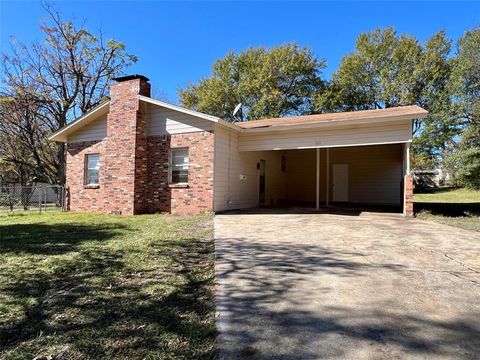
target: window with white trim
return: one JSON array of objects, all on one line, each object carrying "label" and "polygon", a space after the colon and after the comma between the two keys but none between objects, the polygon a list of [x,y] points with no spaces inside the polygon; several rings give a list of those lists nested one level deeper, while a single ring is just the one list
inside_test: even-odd
[{"label": "window with white trim", "polygon": [[85,160],[85,185],[98,185],[99,183],[99,179],[100,155],[98,154],[87,154]]},{"label": "window with white trim", "polygon": [[171,150],[170,176],[170,184],[187,184],[188,182],[189,155],[189,148],[176,148]]}]

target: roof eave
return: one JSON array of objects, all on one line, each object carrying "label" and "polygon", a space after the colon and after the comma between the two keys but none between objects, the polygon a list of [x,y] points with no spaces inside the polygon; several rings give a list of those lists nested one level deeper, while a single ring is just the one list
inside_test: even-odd
[{"label": "roof eave", "polygon": [[228,122],[218,117],[210,115],[193,110],[188,109],[175,105],[141,95],[138,95],[139,100],[155,105],[163,107],[190,115],[210,121],[241,132],[242,129],[236,125],[230,122]]},{"label": "roof eave", "polygon": [[205,119],[213,122],[217,122],[221,119],[220,118],[192,110],[191,110],[175,105],[158,100],[148,97],[142,95],[138,95],[139,100],[156,105],[163,107],[181,112],[187,114]]},{"label": "roof eave", "polygon": [[98,114],[102,110],[110,104],[110,100],[109,100],[90,111],[85,114],[74,121],[68,124],[64,127],[58,130],[48,137],[49,141],[63,142],[67,142],[68,136],[69,135],[79,128],[83,127],[83,123],[88,120],[93,120],[92,118]]},{"label": "roof eave", "polygon": [[[239,127],[220,118],[184,108],[158,100],[140,95],[138,95],[139,100],[145,102],[155,105],[181,112],[213,122],[238,131],[242,131],[243,130]],[[90,120],[104,108],[109,105],[110,101],[107,101],[88,113],[62,128],[51,135],[48,139],[52,141],[61,142],[67,142],[68,136],[75,131],[83,127],[84,122]]]},{"label": "roof eave", "polygon": [[419,112],[414,114],[392,116],[373,118],[366,118],[343,120],[320,121],[307,123],[288,124],[282,124],[259,127],[246,128],[242,128],[243,132],[251,133],[252,132],[261,132],[284,131],[299,129],[308,129],[322,127],[353,125],[370,124],[386,122],[419,119],[425,118],[428,114],[428,112]]}]

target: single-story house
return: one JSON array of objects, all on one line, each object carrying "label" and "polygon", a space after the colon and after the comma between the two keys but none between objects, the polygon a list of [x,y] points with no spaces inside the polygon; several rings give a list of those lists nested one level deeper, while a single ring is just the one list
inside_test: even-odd
[{"label": "single-story house", "polygon": [[406,106],[375,110],[323,114],[232,123],[213,116],[190,110],[151,98],[149,80],[140,74],[116,78],[110,90],[110,99],[53,134],[49,139],[67,144],[66,182],[69,209],[76,210],[123,214],[166,212],[181,214],[251,208],[263,205],[274,205],[284,202],[310,204],[314,207],[338,203],[395,205],[406,214],[412,214],[412,179],[409,166],[410,146],[412,139],[412,120],[426,117],[427,111],[417,106]]}]

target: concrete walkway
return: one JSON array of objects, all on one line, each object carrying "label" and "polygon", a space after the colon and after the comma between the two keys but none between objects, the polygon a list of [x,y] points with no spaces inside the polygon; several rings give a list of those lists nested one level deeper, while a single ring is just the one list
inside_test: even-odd
[{"label": "concrete walkway", "polygon": [[354,216],[322,214],[265,214],[219,214],[215,219],[217,291],[220,358],[225,359],[480,359],[480,234],[389,214],[362,214]]}]

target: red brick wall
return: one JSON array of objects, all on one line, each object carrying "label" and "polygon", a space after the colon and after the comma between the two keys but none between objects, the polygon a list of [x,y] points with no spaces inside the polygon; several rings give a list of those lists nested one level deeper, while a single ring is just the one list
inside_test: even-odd
[{"label": "red brick wall", "polygon": [[168,185],[169,163],[170,139],[169,137],[157,136],[149,136],[147,139],[148,148],[147,165],[147,171],[148,177],[146,197],[147,207],[147,212],[151,213],[160,212],[171,212],[170,199],[170,193]]},{"label": "red brick wall", "polygon": [[413,214],[413,187],[414,189],[413,182],[413,176],[409,175],[405,175],[404,182],[405,186],[404,193],[404,214],[407,216],[412,216]]},{"label": "red brick wall", "polygon": [[[148,212],[170,212],[176,214],[186,214],[213,211],[213,169],[214,137],[213,133],[207,132],[194,132],[196,133],[176,134],[167,137],[159,136],[148,137],[148,180],[146,198]],[[170,148],[188,147],[190,165],[188,186],[169,184],[169,172]]]},{"label": "red brick wall", "polygon": [[[146,137],[146,120],[143,107],[138,98],[138,93],[149,97],[150,85],[143,79],[137,78],[112,85],[110,92],[111,97],[109,113],[107,117],[107,138],[99,142],[86,142],[69,144],[67,159],[67,185],[69,189],[70,209],[85,211],[101,211],[107,213],[136,214],[147,212],[169,212],[177,214],[199,213],[213,210],[213,170],[214,136],[212,132],[199,132],[173,135],[166,137],[160,136]],[[170,148],[188,147],[190,163],[189,172],[189,182],[187,186],[169,185]],[[98,188],[89,188],[84,185],[84,161],[86,153],[100,153],[100,184]]]},{"label": "red brick wall", "polygon": [[102,193],[103,189],[101,187],[97,188],[89,188],[84,185],[85,173],[85,158],[87,154],[100,154],[100,168],[99,181],[102,186],[105,175],[104,171],[106,140],[100,141],[91,141],[68,144],[67,153],[66,181],[67,189],[67,206],[70,210],[79,211],[103,211]]},{"label": "red brick wall", "polygon": [[[138,187],[145,192],[139,193],[146,201],[134,212],[128,212],[116,204],[110,204],[108,195],[115,191],[119,191],[121,195],[125,194],[119,187],[121,183],[117,178],[118,175],[107,174],[106,159],[110,155],[107,150],[107,140],[77,143],[69,144],[67,156],[67,184],[69,191],[69,209],[76,211],[99,211],[107,213],[119,211],[123,214],[150,212],[167,212],[177,214],[186,214],[213,211],[213,170],[214,136],[211,132],[199,132],[197,133],[177,134],[166,137],[160,136],[147,137],[146,153],[147,157],[145,164],[147,171],[136,172],[145,178],[145,189]],[[190,164],[189,171],[189,186],[169,185],[169,173],[170,151],[171,147],[188,147]],[[100,154],[100,184],[98,188],[90,188],[84,185],[84,163],[86,154],[96,154]],[[116,188],[107,189],[113,183]],[[133,200],[126,203],[133,204]],[[104,181],[108,178],[111,182]]]},{"label": "red brick wall", "polygon": [[144,79],[135,79],[114,84],[110,89],[111,96],[109,113],[107,117],[107,143],[105,161],[104,178],[103,207],[106,212],[111,213],[133,214],[142,213],[145,209],[146,157],[145,116],[137,96],[139,94],[149,96],[149,85]]}]

